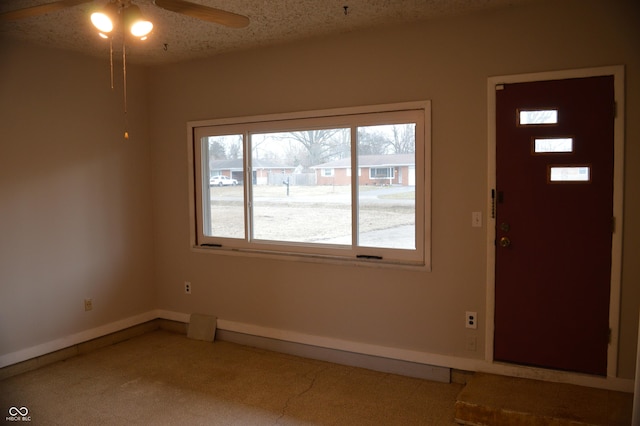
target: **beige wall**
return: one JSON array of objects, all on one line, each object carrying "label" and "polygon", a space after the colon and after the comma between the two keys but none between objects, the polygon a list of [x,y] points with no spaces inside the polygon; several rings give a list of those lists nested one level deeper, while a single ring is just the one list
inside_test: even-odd
[{"label": "beige wall", "polygon": [[[639,213],[640,120],[634,119],[640,112],[640,53],[637,6],[634,16],[617,1],[565,1],[467,16],[393,28],[347,34],[341,36],[225,55],[210,60],[160,67],[150,74],[151,135],[153,148],[155,233],[159,308],[173,311],[210,313],[224,319],[340,339],[462,357],[483,358],[486,293],[486,230],[470,227],[471,211],[486,211],[487,183],[487,80],[488,76],[621,64],[627,65],[627,97],[628,117],[625,251],[620,376],[630,378],[634,371],[639,272],[638,264]],[[189,249],[189,203],[187,177],[186,121],[415,100],[432,99],[433,272],[419,272],[285,261],[195,253]],[[466,351],[465,310],[479,311],[478,352]],[[183,295],[182,282],[191,280],[193,296]]]},{"label": "beige wall", "polygon": [[[121,96],[108,91],[107,58],[92,58],[9,43],[0,44],[0,339],[0,356],[157,308],[182,313],[211,313],[223,319],[364,343],[466,358],[483,359],[486,294],[486,228],[471,228],[470,212],[487,210],[487,80],[488,76],[621,64],[626,66],[627,119],[624,256],[621,311],[620,378],[634,377],[640,274],[640,93],[640,15],[634,1],[568,0],[389,28],[218,56],[208,60],[143,69],[131,65],[129,91],[132,141],[122,141]],[[215,255],[192,252],[189,247],[189,202],[187,168],[186,122],[193,120],[418,100],[432,100],[432,273]],[[467,310],[479,311],[479,331],[465,330],[462,317]],[[471,333],[478,337],[478,352],[466,351],[466,337]],[[82,299],[93,296],[94,312],[84,313]],[[192,281],[192,296],[183,295],[183,281]]]},{"label": "beige wall", "polygon": [[[151,184],[150,154],[147,134],[146,87],[144,68],[128,67],[130,97],[129,116],[131,140],[123,141],[123,108],[120,79],[116,92],[110,90],[108,56],[96,59],[58,51],[46,50],[3,40],[0,44],[0,355],[27,349],[148,311],[156,305],[153,283]],[[93,312],[84,312],[85,297],[93,298]]]}]

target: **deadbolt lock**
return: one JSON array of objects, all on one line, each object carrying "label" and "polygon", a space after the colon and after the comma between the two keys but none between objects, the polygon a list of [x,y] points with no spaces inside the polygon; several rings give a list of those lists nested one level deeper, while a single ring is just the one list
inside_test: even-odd
[{"label": "deadbolt lock", "polygon": [[507,237],[501,237],[499,241],[500,246],[504,248],[509,247],[511,243],[510,239]]},{"label": "deadbolt lock", "polygon": [[510,225],[507,223],[501,223],[500,228],[503,232],[508,232],[510,229]]}]

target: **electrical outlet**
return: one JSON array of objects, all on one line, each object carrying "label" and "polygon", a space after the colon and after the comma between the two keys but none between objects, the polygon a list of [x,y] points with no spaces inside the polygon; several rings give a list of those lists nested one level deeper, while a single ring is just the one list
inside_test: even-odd
[{"label": "electrical outlet", "polygon": [[84,299],[84,307],[85,311],[91,311],[93,308],[92,299],[90,298],[86,298],[88,299]]},{"label": "electrical outlet", "polygon": [[477,329],[477,321],[478,323],[477,316],[477,312],[466,311],[466,328],[475,329]]},{"label": "electrical outlet", "polygon": [[191,294],[191,283],[189,282],[184,282],[184,290],[185,294]]}]

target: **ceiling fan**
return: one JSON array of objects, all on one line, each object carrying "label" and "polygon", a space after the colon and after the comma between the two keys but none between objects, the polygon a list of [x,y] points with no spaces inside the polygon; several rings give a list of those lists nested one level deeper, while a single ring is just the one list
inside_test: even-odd
[{"label": "ceiling fan", "polygon": [[[219,9],[193,3],[183,0],[153,0],[153,4],[163,9],[206,21],[233,28],[239,28],[246,27],[249,23],[248,17]],[[24,19],[49,13],[92,1],[94,0],[59,0],[53,2],[8,12],[0,13],[0,20],[10,21]],[[132,4],[132,0],[109,0],[106,6],[114,5],[121,9],[125,9],[131,7],[137,7]]]},{"label": "ceiling fan", "polygon": [[[153,28],[153,24],[142,17],[139,7],[130,0],[108,0],[105,6],[91,14],[91,21],[98,31],[100,37],[110,40],[111,89],[114,89],[113,68],[113,39],[112,32],[118,24],[118,20],[128,29],[131,35],[140,40],[145,40]],[[166,10],[232,28],[239,28],[246,27],[249,23],[248,17],[219,9],[189,2],[185,0],[153,0],[154,5]],[[51,13],[81,4],[92,2],[94,0],[59,0],[53,2],[8,12],[0,13],[0,21],[14,21]],[[125,41],[123,37],[122,52],[124,109],[125,123],[124,138],[129,140],[129,134],[127,130],[127,88],[126,55]]]}]

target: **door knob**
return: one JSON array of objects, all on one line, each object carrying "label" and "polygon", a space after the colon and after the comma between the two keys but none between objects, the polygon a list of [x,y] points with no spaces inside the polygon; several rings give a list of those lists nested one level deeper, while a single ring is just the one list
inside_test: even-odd
[{"label": "door knob", "polygon": [[499,241],[500,246],[504,248],[509,247],[511,243],[510,239],[507,237],[501,237]]}]

